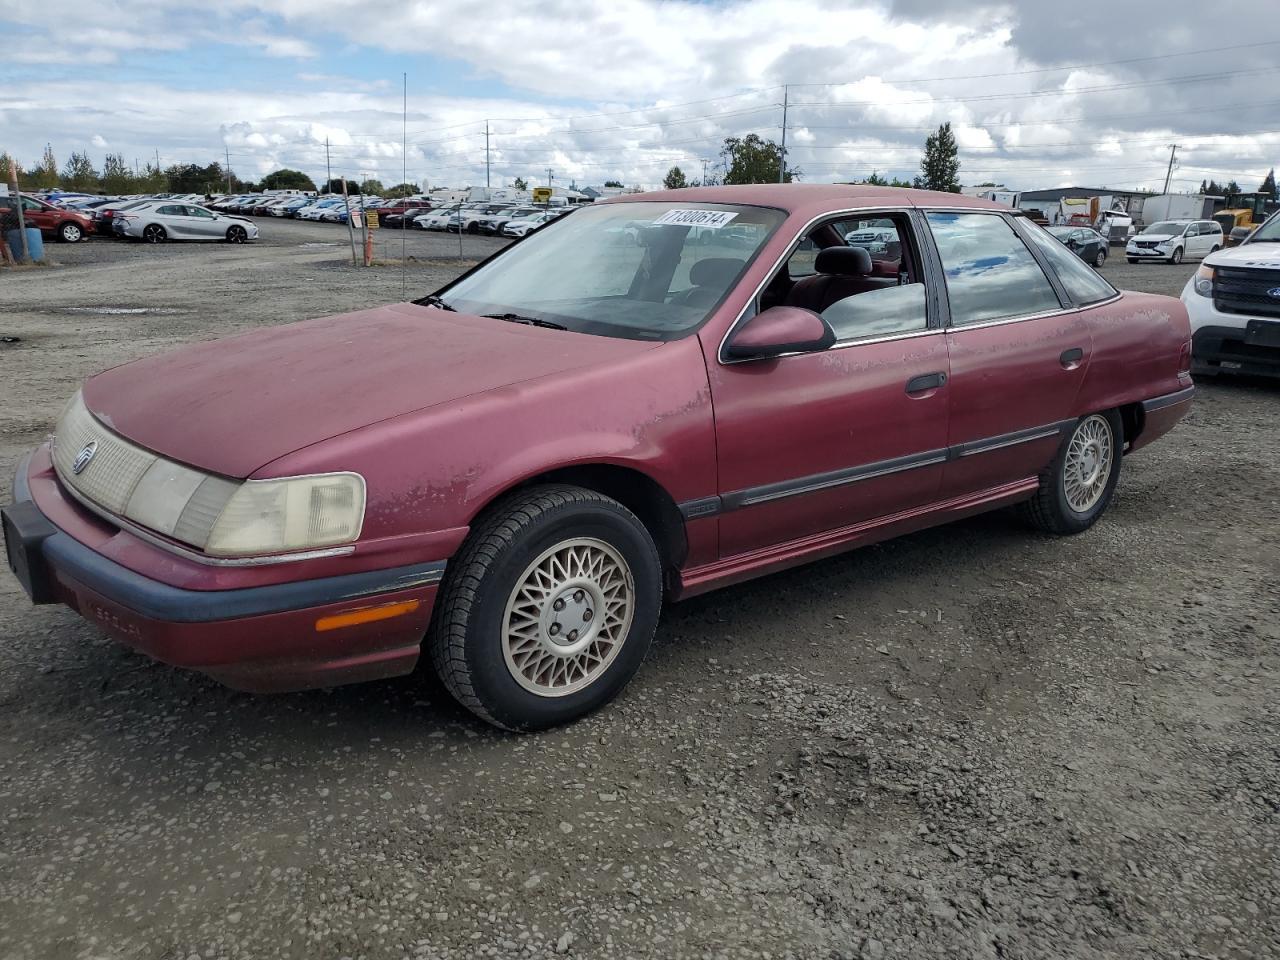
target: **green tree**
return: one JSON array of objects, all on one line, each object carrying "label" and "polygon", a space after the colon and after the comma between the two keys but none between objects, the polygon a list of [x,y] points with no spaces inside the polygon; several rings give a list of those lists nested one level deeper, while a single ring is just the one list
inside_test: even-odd
[{"label": "green tree", "polygon": [[128,167],[122,154],[109,154],[105,155],[101,179],[102,190],[109,194],[121,195],[134,192],[136,178]]},{"label": "green tree", "polygon": [[[333,178],[326,182],[322,192],[327,193],[341,194],[343,191],[342,180],[339,178]],[[360,186],[356,181],[347,180],[347,192],[351,195],[357,195],[361,193]]]},{"label": "green tree", "polygon": [[376,179],[367,179],[362,182],[361,187],[362,192],[366,194],[378,196],[383,195],[384,187],[380,180]]},{"label": "green tree", "polygon": [[422,193],[420,186],[415,183],[400,183],[382,192],[382,196],[389,198],[404,198]]},{"label": "green tree", "polygon": [[272,172],[263,177],[261,184],[262,190],[270,190],[293,189],[308,191],[316,191],[315,182],[306,174],[295,169],[283,168]]},{"label": "green tree", "polygon": [[1222,189],[1222,194],[1235,194],[1241,192],[1241,188],[1237,182],[1232,178]]},{"label": "green tree", "polygon": [[70,156],[62,172],[60,183],[65,189],[79,191],[96,191],[100,189],[100,181],[99,176],[92,162],[86,153],[73,151]]},{"label": "green tree", "polygon": [[924,189],[955,193],[960,193],[958,146],[951,129],[951,124],[948,122],[941,125],[938,130],[927,138],[921,163],[922,176],[916,178],[915,185]]},{"label": "green tree", "polygon": [[524,178],[517,176],[514,181],[513,186],[515,190],[523,191],[528,189],[528,183]]},{"label": "green tree", "polygon": [[[778,144],[753,133],[743,138],[725,138],[721,151],[725,170],[723,184],[777,183],[782,153]],[[801,176],[800,169],[786,169],[785,182],[791,182]]]},{"label": "green tree", "polygon": [[685,175],[679,166],[673,166],[667,173],[664,179],[663,184],[666,189],[679,189],[687,187],[688,183]]},{"label": "green tree", "polygon": [[32,190],[52,188],[58,186],[59,180],[57,163],[50,144],[46,144],[42,158],[37,165],[28,172],[27,187]]},{"label": "green tree", "polygon": [[624,186],[622,182],[618,180],[608,180],[604,182],[604,187],[611,188],[615,188],[622,189]]},{"label": "green tree", "polygon": [[[8,184],[10,181],[10,166],[16,162],[7,151],[0,151],[0,183]],[[17,163],[16,176],[20,183],[24,175],[21,165]]]},{"label": "green tree", "polygon": [[1269,195],[1273,201],[1277,199],[1277,187],[1274,168],[1271,168],[1259,188],[1259,192]]}]

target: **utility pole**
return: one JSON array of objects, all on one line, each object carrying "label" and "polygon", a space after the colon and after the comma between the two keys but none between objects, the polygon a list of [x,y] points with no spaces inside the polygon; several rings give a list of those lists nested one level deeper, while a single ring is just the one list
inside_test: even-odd
[{"label": "utility pole", "polygon": [[1171,152],[1163,193],[1168,195],[1171,182],[1172,171],[1175,164],[1176,152],[1179,146],[1178,144],[1170,144]]},{"label": "utility pole", "polygon": [[330,158],[329,139],[326,135],[325,147],[326,151],[326,176],[325,193],[329,192],[332,181]]},{"label": "utility pole", "polygon": [[552,184],[553,176],[553,172],[552,168],[546,168],[548,179],[547,187],[550,188]]},{"label": "utility pole", "polygon": [[707,166],[709,162],[709,158],[701,158],[702,166],[702,177],[700,183],[701,186],[706,186],[707,174]]},{"label": "utility pole", "polygon": [[10,194],[13,199],[13,208],[16,213],[23,262],[30,261],[30,254],[22,203],[17,174],[17,161],[10,156],[9,169],[4,172],[8,179]]},{"label": "utility pole", "polygon": [[486,174],[486,188],[490,188],[490,134],[489,121],[486,119],[485,138]]},{"label": "utility pole", "polygon": [[231,182],[231,172],[229,156],[229,148],[224,142],[224,153],[226,160],[227,195],[230,195],[232,191]]},{"label": "utility pole", "polygon": [[779,172],[778,183],[785,183],[787,118],[789,101],[789,86],[784,84],[784,97],[782,121],[780,155],[779,158]]}]

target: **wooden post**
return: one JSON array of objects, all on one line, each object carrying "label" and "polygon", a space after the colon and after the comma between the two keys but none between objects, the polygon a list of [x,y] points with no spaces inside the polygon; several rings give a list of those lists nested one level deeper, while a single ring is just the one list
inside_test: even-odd
[{"label": "wooden post", "polygon": [[23,263],[30,259],[28,240],[26,235],[25,220],[23,212],[17,177],[16,161],[11,157],[8,174],[10,193],[13,198],[14,206],[17,216]]},{"label": "wooden post", "polygon": [[354,231],[351,222],[351,212],[350,199],[348,191],[346,177],[342,178],[342,188],[346,212],[347,212],[347,226],[351,247],[351,251],[353,266],[358,264]]}]

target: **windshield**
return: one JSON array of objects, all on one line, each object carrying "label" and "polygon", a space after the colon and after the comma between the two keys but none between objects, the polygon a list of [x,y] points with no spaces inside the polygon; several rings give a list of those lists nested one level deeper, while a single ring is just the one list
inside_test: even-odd
[{"label": "windshield", "polygon": [[1274,214],[1265,223],[1254,232],[1247,242],[1280,242],[1280,214]]},{"label": "windshield", "polygon": [[574,331],[629,339],[664,340],[679,338],[700,324],[731,290],[761,247],[786,217],[777,209],[692,201],[686,204],[644,201],[606,204],[582,208],[506,250],[441,293],[446,303],[459,311],[481,315],[513,314],[556,323]]},{"label": "windshield", "polygon": [[1174,235],[1181,235],[1188,224],[1171,221],[1163,221],[1155,223],[1148,227],[1142,232],[1145,234]]}]

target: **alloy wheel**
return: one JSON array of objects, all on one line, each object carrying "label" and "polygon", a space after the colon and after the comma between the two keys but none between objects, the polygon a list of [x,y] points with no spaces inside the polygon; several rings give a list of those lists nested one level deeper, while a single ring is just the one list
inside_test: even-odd
[{"label": "alloy wheel", "polygon": [[1077,426],[1071,437],[1063,464],[1065,497],[1070,508],[1078,513],[1086,513],[1097,504],[1105,492],[1110,475],[1114,453],[1114,441],[1110,425],[1104,417],[1095,414],[1088,417]]},{"label": "alloy wheel", "polygon": [[163,228],[155,224],[151,224],[144,229],[143,236],[144,240],[150,243],[160,243],[164,241],[165,237],[165,232]]},{"label": "alloy wheel", "polygon": [[556,544],[539,555],[519,577],[507,603],[503,621],[503,657],[513,679],[527,691],[543,697],[562,697],[584,689],[605,673],[624,645],[635,613],[636,595],[633,574],[621,554],[604,541],[592,538],[576,538]]}]

